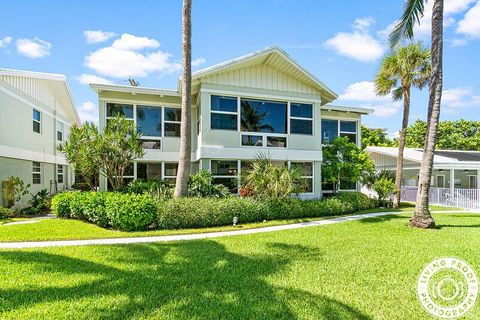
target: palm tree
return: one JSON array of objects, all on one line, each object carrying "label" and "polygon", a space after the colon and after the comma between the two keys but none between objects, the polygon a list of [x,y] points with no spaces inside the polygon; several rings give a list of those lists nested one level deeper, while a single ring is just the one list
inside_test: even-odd
[{"label": "palm tree", "polygon": [[174,196],[178,197],[187,195],[188,191],[188,182],[190,174],[191,164],[191,77],[192,79],[191,70],[191,10],[192,0],[183,0],[182,21],[182,56],[183,72],[181,82],[181,96],[182,102],[180,144],[179,163],[176,181],[176,186]]},{"label": "palm tree", "polygon": [[[427,122],[427,129],[426,140],[421,165],[418,190],[414,215],[410,222],[410,226],[422,228],[435,228],[435,222],[430,213],[429,208],[429,195],[434,153],[438,129],[441,102],[443,75],[442,69],[443,49],[443,0],[434,0],[432,18],[432,31],[431,48],[432,70],[429,86],[429,100]],[[413,27],[423,14],[426,0],[407,0],[403,14],[399,22],[395,27],[390,36],[390,45],[393,47],[399,43],[402,38],[413,38]]]},{"label": "palm tree", "polygon": [[394,207],[398,208],[400,204],[401,186],[401,182],[403,170],[403,157],[409,117],[410,105],[410,92],[412,86],[422,89],[428,82],[431,71],[430,56],[430,52],[428,48],[423,48],[421,43],[412,43],[388,54],[382,61],[380,69],[375,80],[375,84],[376,94],[384,96],[392,93],[392,97],[396,101],[403,99],[404,108],[403,115],[402,128],[400,132],[396,174],[395,183],[396,187]]}]

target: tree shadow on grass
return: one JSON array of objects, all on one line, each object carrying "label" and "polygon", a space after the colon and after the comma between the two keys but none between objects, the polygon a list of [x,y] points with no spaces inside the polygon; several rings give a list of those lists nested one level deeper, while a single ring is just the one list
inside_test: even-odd
[{"label": "tree shadow on grass", "polygon": [[403,215],[403,213],[401,214],[396,214],[386,215],[368,218],[366,218],[358,220],[359,221],[362,223],[375,223],[386,222],[396,220],[404,220],[407,222],[408,222],[408,218]]},{"label": "tree shadow on grass", "polygon": [[[245,256],[227,251],[224,246],[214,241],[196,241],[167,244],[155,244],[97,247],[90,260],[39,251],[16,251],[0,252],[0,258],[28,271],[33,268],[38,273],[47,275],[52,278],[52,283],[32,283],[16,288],[0,289],[1,311],[6,312],[22,309],[35,309],[37,305],[51,303],[55,306],[61,305],[78,319],[171,318],[178,319],[295,319],[299,318],[332,319],[371,319],[367,315],[341,302],[326,296],[315,295],[305,291],[272,285],[266,278],[285,271],[291,261],[321,256],[318,251],[302,246],[279,243],[269,244],[267,254]],[[47,312],[46,318],[69,317],[64,313],[56,313],[53,306]],[[97,302],[90,305],[91,298]]]}]

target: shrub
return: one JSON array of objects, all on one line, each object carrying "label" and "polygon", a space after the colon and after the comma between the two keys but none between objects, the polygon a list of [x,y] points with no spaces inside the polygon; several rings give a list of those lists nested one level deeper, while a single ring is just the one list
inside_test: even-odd
[{"label": "shrub", "polygon": [[28,209],[30,213],[35,214],[46,212],[50,210],[51,202],[51,197],[47,189],[43,189],[35,194],[31,194],[31,198],[28,203],[30,207]]},{"label": "shrub", "polygon": [[126,194],[116,193],[109,193],[105,200],[105,211],[112,227],[119,229],[128,231],[145,230],[155,222],[156,218],[156,207],[152,198],[147,195]]},{"label": "shrub", "polygon": [[219,198],[226,197],[230,195],[228,188],[221,184],[213,184],[213,175],[208,170],[202,169],[197,173],[190,176],[188,184],[188,193],[190,197],[215,197]]},{"label": "shrub", "polygon": [[388,196],[392,194],[396,191],[396,187],[394,182],[391,180],[385,177],[381,177],[381,178],[375,181],[372,188],[377,194],[377,198],[379,203],[384,206],[388,205],[386,200]]},{"label": "shrub", "polygon": [[26,184],[18,177],[12,176],[2,182],[2,193],[3,205],[9,208],[14,206],[16,202],[19,202],[24,195],[28,194],[28,189],[30,188],[30,184]]},{"label": "shrub", "polygon": [[75,191],[73,192],[64,192],[58,193],[52,198],[51,203],[51,212],[55,215],[60,218],[69,218],[71,217],[71,213],[70,204],[71,200],[77,196],[81,192]]},{"label": "shrub", "polygon": [[105,205],[106,199],[110,193],[104,192],[88,192],[83,199],[83,203],[81,204],[82,214],[84,218],[102,227],[106,227],[110,225],[110,223],[106,213]]},{"label": "shrub", "polygon": [[328,198],[311,200],[303,200],[296,198],[287,198],[279,200],[261,200],[253,198],[240,198],[232,197],[220,199],[204,198],[176,198],[158,202],[158,223],[160,228],[166,229],[195,228],[231,225],[234,217],[238,217],[238,223],[256,222],[266,220],[317,217],[346,214],[375,207],[376,203],[361,193],[351,192]]},{"label": "shrub", "polygon": [[125,193],[145,194],[149,194],[153,196],[158,199],[169,198],[173,197],[173,193],[174,189],[171,184],[165,181],[161,180],[132,180],[123,191]]},{"label": "shrub", "polygon": [[0,207],[0,219],[7,218],[13,215],[13,211],[11,209],[3,207]]}]

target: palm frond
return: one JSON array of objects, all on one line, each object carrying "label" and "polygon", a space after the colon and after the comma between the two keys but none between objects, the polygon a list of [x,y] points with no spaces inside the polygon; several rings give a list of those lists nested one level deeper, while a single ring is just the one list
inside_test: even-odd
[{"label": "palm frond", "polygon": [[403,89],[402,87],[398,87],[393,90],[392,91],[392,97],[394,101],[399,101],[403,99]]},{"label": "palm frond", "polygon": [[393,48],[397,46],[403,38],[412,39],[413,37],[413,28],[415,23],[419,23],[421,17],[423,16],[426,0],[407,0],[407,1],[404,7],[404,12],[400,20],[395,26],[389,37],[390,47]]}]

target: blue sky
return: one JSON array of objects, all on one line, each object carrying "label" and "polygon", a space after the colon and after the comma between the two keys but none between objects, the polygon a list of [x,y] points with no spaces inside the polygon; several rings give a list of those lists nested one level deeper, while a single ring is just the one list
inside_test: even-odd
[{"label": "blue sky", "polygon": [[[372,83],[381,58],[387,49],[386,36],[401,12],[404,0],[341,0],[335,1],[261,0],[224,1],[216,0],[193,0],[193,51],[194,69],[200,69],[272,45],[280,47],[341,96],[336,104],[375,108],[375,114],[363,118],[366,125],[385,128],[392,134],[399,128],[401,120],[401,104],[392,102],[388,97],[376,97],[373,92]],[[85,83],[93,80],[125,85],[129,75],[145,86],[174,89],[180,72],[181,52],[181,1],[38,1],[0,1],[0,67],[66,74],[83,120],[96,120],[96,94]],[[477,74],[480,66],[480,0],[445,0],[444,91],[442,120],[461,119],[480,120],[480,80]],[[411,121],[425,118],[427,105],[427,89],[422,92],[414,91],[412,95]],[[416,31],[416,38],[429,44],[430,8]]]}]

